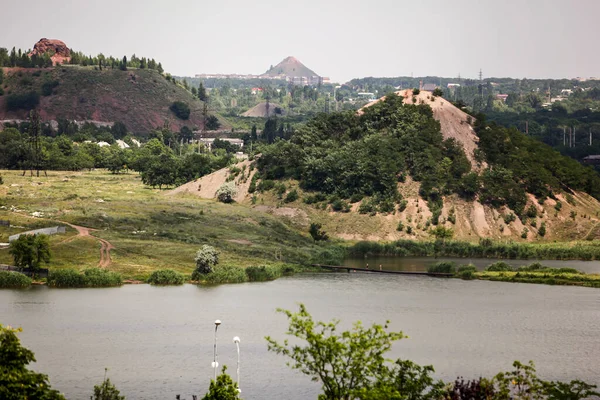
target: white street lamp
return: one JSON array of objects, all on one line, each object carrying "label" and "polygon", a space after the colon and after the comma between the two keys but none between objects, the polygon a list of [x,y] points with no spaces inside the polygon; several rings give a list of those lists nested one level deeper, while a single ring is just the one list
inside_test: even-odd
[{"label": "white street lamp", "polygon": [[214,379],[216,383],[216,381],[218,366],[217,344],[217,330],[219,326],[221,323],[221,321],[217,319],[214,323],[215,323],[215,329],[214,346],[213,359],[212,366],[214,369]]},{"label": "white street lamp", "polygon": [[240,338],[237,336],[233,338],[233,342],[236,344],[237,350],[237,377],[238,393],[241,393],[240,384]]}]

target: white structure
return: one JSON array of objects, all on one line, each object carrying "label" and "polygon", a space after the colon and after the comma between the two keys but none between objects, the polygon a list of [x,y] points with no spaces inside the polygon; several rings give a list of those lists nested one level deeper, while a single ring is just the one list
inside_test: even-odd
[{"label": "white structure", "polygon": [[122,149],[130,148],[130,147],[125,141],[121,140],[116,140],[117,145]]},{"label": "white structure", "polygon": [[[237,146],[241,149],[244,145],[244,143],[242,139],[232,138],[219,138],[219,140],[225,141]],[[215,138],[200,138],[200,142],[202,143],[210,150],[215,140]]]}]

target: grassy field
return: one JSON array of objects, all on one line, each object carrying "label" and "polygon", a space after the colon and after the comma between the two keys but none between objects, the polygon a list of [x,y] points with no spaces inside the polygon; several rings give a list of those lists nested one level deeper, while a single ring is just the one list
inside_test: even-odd
[{"label": "grassy field", "polygon": [[[213,245],[221,251],[221,264],[241,266],[272,265],[283,263],[306,263],[323,249],[314,244],[304,228],[257,210],[241,205],[228,205],[187,195],[169,196],[166,192],[145,187],[136,173],[115,175],[100,170],[89,172],[67,172],[49,171],[47,177],[23,177],[19,171],[0,171],[5,181],[0,187],[0,219],[11,221],[11,228],[0,226],[0,242],[7,242],[9,235],[31,229],[60,225],[60,221],[96,229],[91,235],[108,240],[116,248],[111,251],[112,263],[108,269],[122,273],[125,278],[144,279],[154,270],[168,267],[189,275],[193,270],[195,253],[203,243]],[[100,243],[92,237],[77,236],[75,229],[67,228],[67,234],[51,236],[52,261],[49,268],[73,268],[82,269],[97,266],[100,256]],[[12,260],[7,249],[0,250],[0,263],[10,264]]]}]

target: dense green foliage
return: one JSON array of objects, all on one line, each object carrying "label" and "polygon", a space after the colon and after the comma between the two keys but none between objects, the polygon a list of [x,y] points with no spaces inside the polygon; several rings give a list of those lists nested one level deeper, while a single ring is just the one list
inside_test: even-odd
[{"label": "dense green foliage", "polygon": [[219,251],[212,246],[207,245],[203,245],[197,252],[195,257],[196,267],[195,271],[192,275],[192,279],[196,280],[201,278],[199,275],[208,274],[212,272],[214,267],[218,264],[219,260]]},{"label": "dense green foliage", "polygon": [[93,396],[91,400],[125,400],[125,396],[121,396],[119,391],[106,376],[107,369],[105,369],[105,376],[102,384],[94,386],[94,392]]},{"label": "dense green foliage", "polygon": [[18,272],[10,271],[0,271],[0,288],[25,288],[31,286],[32,280],[27,276]]},{"label": "dense green foliage", "polygon": [[[67,63],[71,65],[90,66],[95,66],[99,69],[106,68],[116,69],[117,68],[126,69],[127,67],[145,69],[145,68],[156,70],[162,73],[163,69],[161,63],[157,63],[154,59],[150,59],[145,57],[139,58],[134,54],[128,60],[126,56],[121,59],[110,56],[105,56],[101,53],[93,57],[77,51],[71,51],[71,60]],[[10,52],[5,48],[0,48],[0,67],[42,68],[51,67],[52,63],[50,52],[40,55],[35,55],[29,56],[30,51],[24,51],[13,47]]]},{"label": "dense green foliage", "polygon": [[50,287],[64,288],[93,287],[110,287],[122,285],[122,276],[118,273],[104,269],[96,268],[90,268],[85,270],[81,273],[73,269],[63,269],[52,271],[49,274],[47,282]]},{"label": "dense green foliage", "polygon": [[600,259],[600,246],[594,242],[583,244],[560,244],[556,243],[550,244],[533,244],[509,242],[505,243],[495,242],[485,239],[476,244],[468,242],[456,241],[451,240],[441,241],[420,242],[408,240],[399,240],[392,242],[376,242],[362,241],[348,248],[348,254],[356,256],[381,255],[414,256],[437,256],[524,259],[556,259],[561,260],[576,259],[589,260]]},{"label": "dense green foliage", "polygon": [[427,271],[430,273],[449,273],[451,274],[456,272],[456,266],[454,262],[438,262],[428,267]]},{"label": "dense green foliage", "polygon": [[152,272],[146,282],[155,285],[181,285],[186,282],[186,277],[182,274],[171,269],[164,269],[160,270],[156,270]]},{"label": "dense green foliage", "polygon": [[39,94],[34,91],[24,93],[7,95],[6,100],[6,111],[14,111],[22,109],[25,110],[30,110],[35,108],[39,104],[40,98]]},{"label": "dense green foliage", "polygon": [[30,268],[34,270],[39,269],[42,263],[49,263],[51,258],[49,239],[48,235],[39,234],[37,235],[21,235],[15,240],[10,243],[9,251],[13,258],[15,266],[23,268],[26,267]]},{"label": "dense green foliage", "polygon": [[7,400],[37,399],[42,400],[64,400],[64,397],[57,391],[52,389],[49,383],[47,375],[36,373],[28,369],[26,365],[36,361],[33,352],[21,346],[20,342],[16,334],[21,329],[15,329],[0,325],[0,398]]},{"label": "dense green foliage", "polygon": [[470,165],[461,147],[453,140],[444,140],[441,136],[439,123],[433,119],[431,108],[423,105],[404,105],[398,96],[390,95],[386,100],[368,108],[360,117],[352,112],[320,115],[297,130],[289,141],[279,141],[263,149],[258,165],[262,180],[292,178],[299,180],[302,188],[308,191],[318,191],[338,197],[329,199],[333,206],[339,203],[339,210],[345,210],[341,200],[356,196],[372,196],[376,204],[388,213],[394,210],[394,204],[402,200],[397,191],[397,182],[408,173],[421,183],[421,195],[428,200],[434,210],[441,209],[441,195],[459,191],[462,177],[470,170]]},{"label": "dense green foliage", "polygon": [[211,379],[209,390],[203,398],[202,396],[202,400],[240,400],[238,386],[226,372],[227,368],[224,365],[221,372],[217,377],[216,381]]},{"label": "dense green foliage", "polygon": [[190,114],[190,110],[189,105],[183,102],[179,101],[174,101],[170,107],[170,110],[174,113],[176,117],[180,119],[185,120],[189,119]]}]

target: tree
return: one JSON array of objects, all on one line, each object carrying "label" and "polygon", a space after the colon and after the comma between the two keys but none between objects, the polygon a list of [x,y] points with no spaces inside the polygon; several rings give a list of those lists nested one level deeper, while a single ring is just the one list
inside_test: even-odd
[{"label": "tree", "polygon": [[315,242],[320,241],[324,241],[328,240],[328,236],[325,231],[322,230],[322,225],[318,223],[311,223],[309,230],[309,232],[311,236]]},{"label": "tree", "polygon": [[[194,272],[194,274],[206,274],[212,272],[213,268],[218,264],[219,258],[219,251],[213,247],[208,245],[203,245],[200,249],[196,254],[195,260],[196,264],[196,269]],[[193,274],[191,278],[195,279]]]},{"label": "tree", "polygon": [[128,57],[124,56],[119,66],[120,70],[125,71],[127,70],[127,58]]},{"label": "tree", "polygon": [[216,193],[216,198],[217,196],[218,201],[225,203],[233,203],[234,199],[237,194],[237,188],[234,182],[228,182],[221,185],[218,189]]},{"label": "tree", "polygon": [[47,235],[40,234],[36,235],[21,235],[15,240],[10,243],[9,252],[13,257],[15,266],[22,268],[28,267],[34,270],[39,269],[42,262],[49,263],[51,258],[49,239]]},{"label": "tree", "polygon": [[352,330],[337,333],[339,321],[334,321],[327,323],[314,321],[302,303],[297,314],[287,310],[277,309],[288,317],[289,325],[287,334],[303,341],[304,345],[298,344],[295,340],[293,346],[286,340],[281,344],[270,337],[266,337],[269,351],[284,355],[291,360],[288,365],[317,381],[321,382],[323,394],[319,395],[320,400],[352,399],[372,388],[378,377],[386,370],[384,354],[390,350],[392,342],[405,337],[402,332],[388,332],[388,322],[384,325],[374,324],[367,329],[359,322],[355,323]]},{"label": "tree", "polygon": [[251,129],[251,134],[250,139],[251,137],[252,142],[256,142],[258,138],[257,133],[257,129],[256,124],[253,124],[252,128]]},{"label": "tree", "polygon": [[211,115],[207,117],[206,126],[205,125],[206,130],[215,130],[219,129],[221,125],[217,117],[213,115]]},{"label": "tree", "polygon": [[207,100],[207,95],[206,90],[202,82],[200,82],[199,87],[197,93],[198,99],[204,102]]},{"label": "tree", "polygon": [[22,347],[16,333],[22,330],[0,325],[0,398],[7,400],[40,399],[41,400],[66,400],[58,391],[51,389],[47,375],[37,373],[27,369],[26,366],[32,362],[36,361],[33,352],[26,348]]},{"label": "tree", "polygon": [[227,368],[224,365],[222,371],[217,377],[216,381],[212,380],[210,384],[208,393],[201,400],[240,400],[239,394],[240,392],[238,386],[226,372]]},{"label": "tree", "polygon": [[176,117],[180,119],[185,120],[189,119],[190,113],[191,112],[189,106],[185,103],[181,101],[174,101],[169,108],[175,115]]},{"label": "tree", "polygon": [[101,385],[94,385],[94,391],[93,400],[125,400],[125,396],[121,396],[119,390],[117,390],[115,386],[110,381],[106,376],[107,369],[105,367],[105,374],[103,382]]},{"label": "tree", "polygon": [[434,236],[438,239],[450,239],[452,238],[454,233],[452,229],[450,228],[446,228],[441,225],[437,226],[433,229],[431,229],[429,233]]}]

